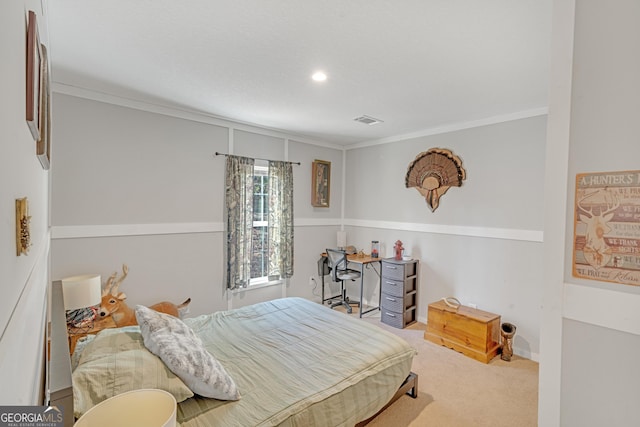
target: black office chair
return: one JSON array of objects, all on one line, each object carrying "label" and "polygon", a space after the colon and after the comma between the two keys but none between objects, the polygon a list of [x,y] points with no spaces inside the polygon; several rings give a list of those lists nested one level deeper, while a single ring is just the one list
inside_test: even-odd
[{"label": "black office chair", "polygon": [[326,249],[328,265],[331,270],[331,277],[334,282],[340,282],[341,286],[341,299],[333,303],[330,307],[333,308],[341,305],[346,307],[348,313],[352,313],[352,305],[360,306],[360,302],[356,301],[351,301],[346,294],[346,288],[344,284],[344,280],[354,280],[361,277],[361,272],[347,267],[347,255],[344,251],[333,249]]}]

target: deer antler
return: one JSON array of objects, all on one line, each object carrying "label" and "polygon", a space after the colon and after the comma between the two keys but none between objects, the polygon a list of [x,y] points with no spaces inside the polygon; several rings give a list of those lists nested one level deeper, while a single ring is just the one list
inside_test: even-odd
[{"label": "deer antler", "polygon": [[603,197],[606,204],[606,209],[600,211],[600,213],[598,216],[602,217],[610,213],[615,211],[620,205],[620,201],[618,196],[616,193],[612,193],[610,190],[604,189],[606,190],[597,190],[593,192],[586,194],[580,199],[577,202],[576,206],[583,212],[591,218],[594,216],[593,211],[593,206],[588,210],[581,205],[587,199],[596,195],[601,191],[605,193]]},{"label": "deer antler", "polygon": [[583,207],[582,204],[586,199],[591,197],[598,192],[596,191],[584,195],[582,198],[577,201],[576,206],[590,218],[593,217],[593,207],[592,207],[588,210]]},{"label": "deer antler", "polygon": [[[620,201],[618,196],[616,193],[612,193],[608,190],[605,196],[605,198],[607,209],[603,212],[601,212],[601,216],[603,216],[615,211],[620,205]],[[612,200],[610,205],[610,202],[609,197],[606,196],[610,194],[612,194]]]},{"label": "deer antler", "polygon": [[120,285],[126,277],[128,273],[128,266],[124,263],[122,269],[123,270],[123,274],[121,278],[118,279],[113,285],[111,289],[111,294],[115,296],[119,295],[118,294],[118,290]]},{"label": "deer antler", "polygon": [[113,288],[113,283],[117,275],[117,272],[114,272],[108,279],[102,291],[102,297],[103,297],[107,296],[111,291],[112,286]]}]

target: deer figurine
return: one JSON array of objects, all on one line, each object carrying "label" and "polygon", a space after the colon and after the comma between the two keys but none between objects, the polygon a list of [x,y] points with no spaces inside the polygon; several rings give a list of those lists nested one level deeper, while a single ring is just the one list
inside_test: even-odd
[{"label": "deer figurine", "polygon": [[[126,296],[123,292],[119,292],[119,287],[128,274],[128,266],[123,264],[123,273],[120,279],[115,271],[108,279],[102,292],[102,296],[99,314],[101,319],[111,316],[116,326],[120,327],[133,325],[137,325],[137,322],[134,310],[125,303]],[[156,311],[179,317],[180,311],[186,308],[191,301],[190,297],[179,305],[174,304],[170,302],[161,302],[148,307]]]}]

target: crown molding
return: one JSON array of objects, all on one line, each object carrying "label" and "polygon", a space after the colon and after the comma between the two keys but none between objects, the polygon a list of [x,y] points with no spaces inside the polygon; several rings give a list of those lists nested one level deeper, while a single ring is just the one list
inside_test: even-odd
[{"label": "crown molding", "polygon": [[316,140],[305,136],[288,133],[277,129],[271,129],[250,123],[233,120],[213,115],[181,108],[128,98],[57,82],[52,82],[52,92],[105,103],[173,117],[198,122],[234,129],[287,140],[334,149],[343,151],[345,147],[338,145]]},{"label": "crown molding", "polygon": [[472,121],[452,123],[430,128],[415,132],[373,140],[363,142],[350,145],[346,147],[346,150],[385,144],[395,142],[422,137],[429,136],[490,125],[546,115],[548,114],[548,107],[542,107],[508,114],[494,116]]}]

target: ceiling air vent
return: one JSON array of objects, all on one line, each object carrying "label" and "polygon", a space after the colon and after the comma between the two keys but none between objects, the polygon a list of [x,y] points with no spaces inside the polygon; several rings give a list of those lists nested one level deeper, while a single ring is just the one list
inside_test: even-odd
[{"label": "ceiling air vent", "polygon": [[377,124],[382,122],[384,121],[369,116],[363,115],[352,120],[368,125],[372,125]]}]

